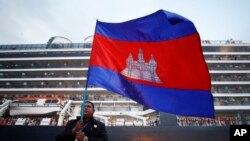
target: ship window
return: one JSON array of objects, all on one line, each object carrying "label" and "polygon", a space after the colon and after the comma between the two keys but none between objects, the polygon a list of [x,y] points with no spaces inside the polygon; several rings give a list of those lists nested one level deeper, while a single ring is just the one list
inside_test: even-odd
[{"label": "ship window", "polygon": [[247,78],[250,78],[250,74],[247,74]]},{"label": "ship window", "polygon": [[12,84],[10,82],[6,82],[7,87],[8,86]]},{"label": "ship window", "polygon": [[57,100],[51,100],[51,103],[57,103],[59,101]]}]

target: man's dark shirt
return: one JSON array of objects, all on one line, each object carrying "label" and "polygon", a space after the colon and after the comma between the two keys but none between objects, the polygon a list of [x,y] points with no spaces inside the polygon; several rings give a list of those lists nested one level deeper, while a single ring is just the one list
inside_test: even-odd
[{"label": "man's dark shirt", "polygon": [[[101,122],[98,121],[93,118],[89,121],[89,122],[85,124],[82,130],[88,138],[88,141],[108,141],[105,125]],[[72,134],[72,130],[75,126],[78,120],[70,120],[67,124],[65,128],[61,133],[57,135],[56,140],[57,141],[75,141],[75,135]]]}]

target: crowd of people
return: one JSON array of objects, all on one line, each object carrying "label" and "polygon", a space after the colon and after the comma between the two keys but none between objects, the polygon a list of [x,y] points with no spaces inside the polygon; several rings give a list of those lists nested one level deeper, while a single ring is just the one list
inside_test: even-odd
[{"label": "crowd of people", "polygon": [[250,101],[249,97],[237,97],[239,98],[231,97],[227,97],[223,98],[214,98],[214,105],[217,106],[222,106],[237,105],[250,105]]},{"label": "crowd of people", "polygon": [[[0,120],[0,125],[17,125],[17,122],[18,120],[22,120],[24,122],[20,125],[32,126],[37,126],[41,125],[41,121],[46,117],[42,117],[36,116],[38,117],[31,116],[33,117],[29,116],[10,116],[8,117],[4,117],[6,118],[1,117]],[[47,117],[45,118],[50,118],[50,121],[49,126],[57,126],[58,118],[58,116],[54,116],[56,117]],[[19,125],[21,124],[18,124]]]},{"label": "crowd of people", "polygon": [[206,55],[204,56],[206,60],[249,60],[250,59],[249,55],[244,55],[246,56],[242,55],[208,55],[204,54]]},{"label": "crowd of people", "polygon": [[210,70],[249,70],[250,68],[250,66],[249,65],[244,63],[238,64],[234,64],[230,63],[232,64],[224,63],[219,64],[213,63],[209,63],[207,64]]},{"label": "crowd of people", "polygon": [[234,93],[248,93],[250,90],[250,89],[247,85],[237,86],[229,86],[231,87],[226,86],[222,86],[216,85],[218,86],[212,86],[212,89],[211,90],[213,94],[220,93],[229,93],[227,94]]},{"label": "crowd of people", "polygon": [[220,74],[215,75],[211,75],[212,79],[212,81],[250,81],[250,74],[235,74],[231,73],[233,74],[228,74],[224,75]]},{"label": "crowd of people", "polygon": [[224,116],[220,116],[213,119],[209,118],[203,118],[191,117],[187,117],[177,116],[177,122],[179,126],[222,126],[237,125],[241,124],[240,118],[238,117],[233,117],[227,116],[229,117]]}]

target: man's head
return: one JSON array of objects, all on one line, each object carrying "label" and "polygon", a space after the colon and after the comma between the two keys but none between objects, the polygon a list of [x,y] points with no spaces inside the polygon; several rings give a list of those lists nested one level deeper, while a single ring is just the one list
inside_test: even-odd
[{"label": "man's head", "polygon": [[95,111],[94,104],[92,102],[88,101],[85,102],[84,116],[84,117],[88,118],[92,118]]}]

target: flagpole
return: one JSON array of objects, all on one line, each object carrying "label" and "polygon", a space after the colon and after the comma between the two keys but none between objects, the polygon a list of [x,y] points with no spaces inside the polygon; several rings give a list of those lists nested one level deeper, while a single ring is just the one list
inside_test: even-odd
[{"label": "flagpole", "polygon": [[[82,97],[83,101],[81,107],[81,114],[80,112],[81,118],[79,119],[83,120],[84,118],[84,114],[86,99],[88,94],[87,91],[87,87],[88,77],[87,77],[85,85],[85,88],[82,94]],[[88,36],[84,38],[84,42],[82,43],[86,43],[86,40],[92,37],[93,37],[93,35],[89,35],[91,36]],[[84,44],[83,47],[84,49]]]},{"label": "flagpole", "polygon": [[81,112],[81,120],[85,119],[84,118],[84,115],[85,105],[87,94],[87,81],[86,79],[85,89],[82,94],[83,102],[82,101]]}]

